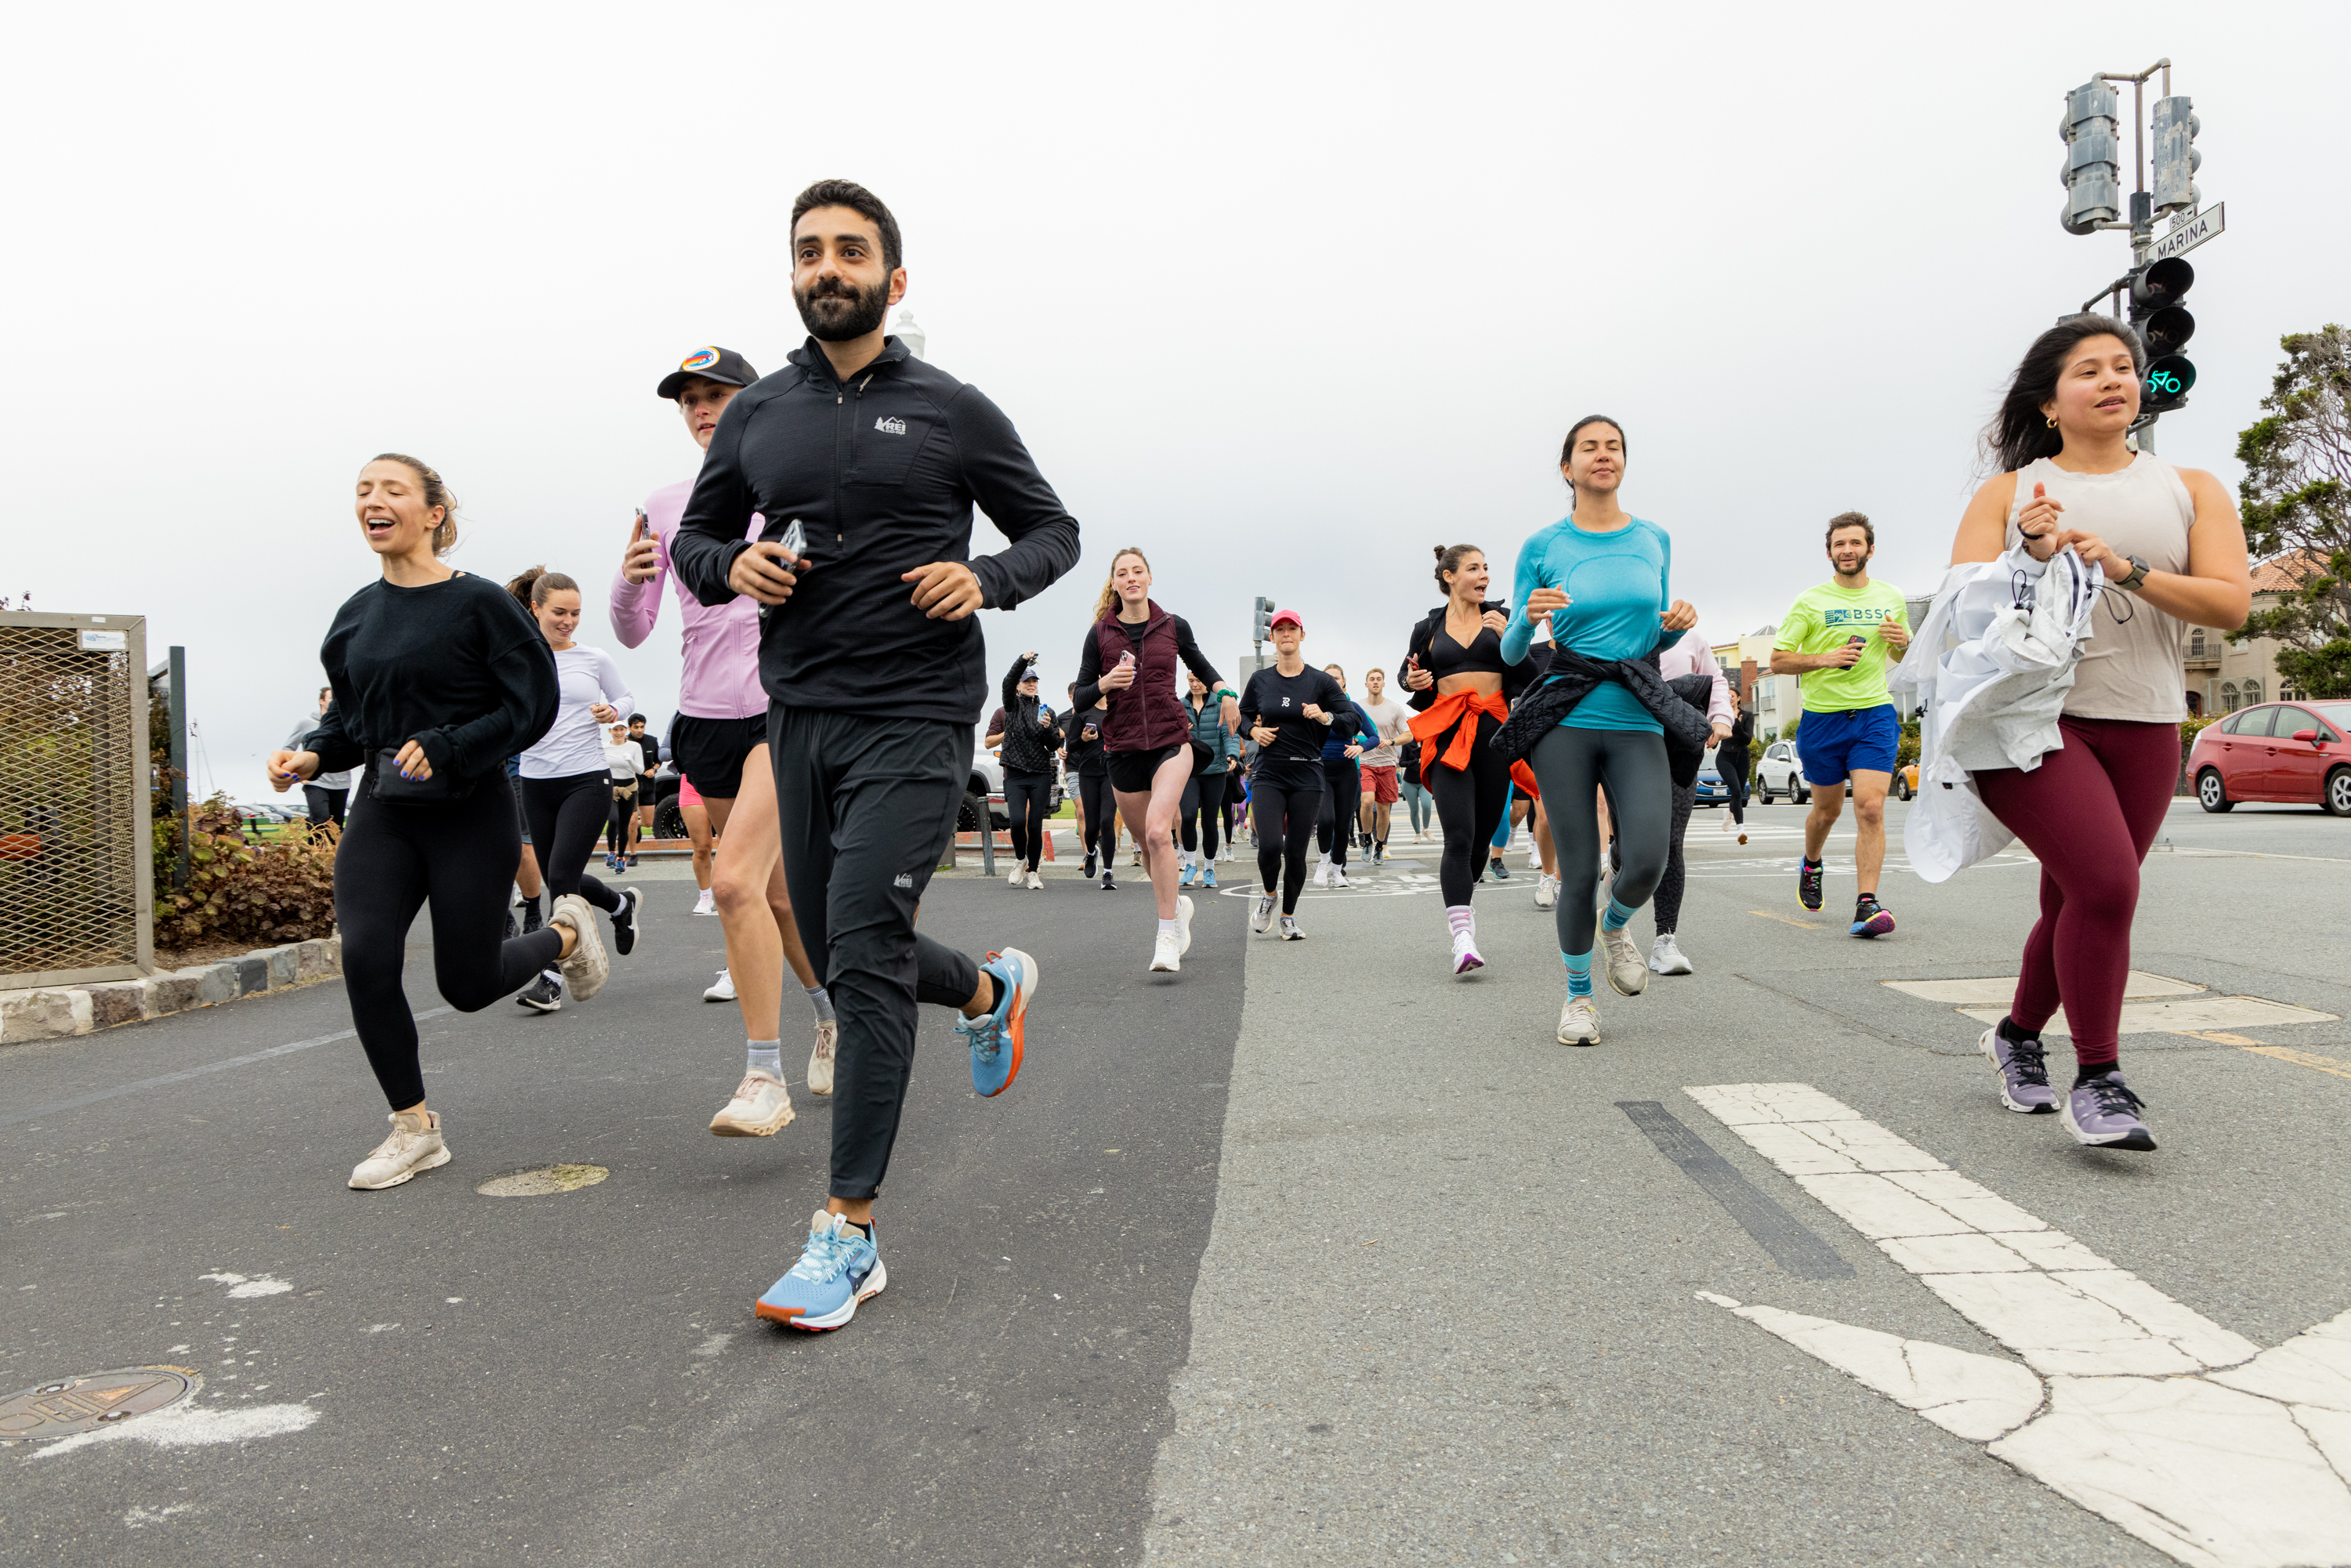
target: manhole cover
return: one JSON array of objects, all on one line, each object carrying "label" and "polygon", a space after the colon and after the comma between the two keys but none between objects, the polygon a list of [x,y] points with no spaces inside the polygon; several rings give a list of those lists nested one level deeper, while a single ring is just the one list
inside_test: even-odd
[{"label": "manhole cover", "polygon": [[594,1165],[565,1164],[521,1172],[485,1181],[475,1190],[481,1195],[503,1197],[549,1196],[570,1192],[603,1182],[609,1175],[608,1168]]},{"label": "manhole cover", "polygon": [[0,1443],[61,1437],[110,1425],[175,1404],[201,1387],[201,1378],[192,1372],[170,1366],[152,1366],[93,1373],[47,1382],[0,1401]]}]

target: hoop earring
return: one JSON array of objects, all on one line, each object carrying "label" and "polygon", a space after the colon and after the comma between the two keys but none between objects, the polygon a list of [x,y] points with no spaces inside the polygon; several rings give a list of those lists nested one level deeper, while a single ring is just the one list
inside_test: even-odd
[{"label": "hoop earring", "polygon": [[2053,416],[2045,416],[2045,422],[2046,427],[2053,430],[2057,428],[2057,423]]}]

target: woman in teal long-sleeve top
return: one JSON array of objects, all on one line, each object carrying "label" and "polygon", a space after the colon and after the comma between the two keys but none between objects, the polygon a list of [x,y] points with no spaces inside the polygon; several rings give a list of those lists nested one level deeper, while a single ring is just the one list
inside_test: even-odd
[{"label": "woman in teal long-sleeve top", "polygon": [[1179,806],[1183,886],[1216,887],[1215,862],[1228,768],[1242,747],[1238,734],[1226,728],[1220,717],[1222,697],[1238,695],[1221,685],[1213,692],[1198,677],[1187,673],[1190,691],[1186,704],[1191,717],[1195,767]]}]

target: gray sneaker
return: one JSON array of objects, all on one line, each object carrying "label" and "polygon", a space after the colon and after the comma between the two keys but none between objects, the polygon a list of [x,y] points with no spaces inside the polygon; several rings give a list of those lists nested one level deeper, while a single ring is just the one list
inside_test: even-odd
[{"label": "gray sneaker", "polygon": [[2143,1105],[2138,1097],[2126,1087],[2117,1069],[2109,1071],[2071,1090],[2061,1105],[2061,1117],[2069,1134],[2085,1145],[2145,1152],[2157,1149],[2151,1132],[2136,1113]]},{"label": "gray sneaker", "polygon": [[2001,1098],[2004,1106],[2012,1112],[2033,1114],[2053,1113],[2057,1102],[2045,1068],[2045,1049],[2038,1035],[2014,1040],[2007,1036],[1998,1023],[1986,1030],[1980,1040],[1980,1050],[1992,1062],[2001,1080]]}]

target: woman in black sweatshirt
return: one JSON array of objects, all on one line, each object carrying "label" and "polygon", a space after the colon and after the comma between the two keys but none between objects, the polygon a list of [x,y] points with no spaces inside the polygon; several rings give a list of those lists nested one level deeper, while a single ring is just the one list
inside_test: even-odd
[{"label": "woman in black sweatshirt", "polygon": [[503,941],[509,882],[521,845],[503,761],[535,743],[553,721],[558,701],[557,668],[538,628],[498,583],[455,570],[439,559],[455,542],[455,504],[439,475],[415,458],[385,454],[360,470],[355,507],[365,539],[381,559],[381,577],[347,600],[331,622],[320,653],[334,699],[302,750],[273,752],[267,768],[278,792],[324,771],[365,767],[335,863],[335,897],[347,988],[356,1030],[392,1108],[392,1134],[350,1173],[353,1188],[395,1186],[452,1157],[421,1082],[415,1025],[401,983],[404,944],[418,910],[430,899],[437,988],[456,1009],[478,1011],[557,962],[578,996],[601,988],[608,964],[590,911],[576,895],[557,900],[547,927]]}]

